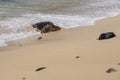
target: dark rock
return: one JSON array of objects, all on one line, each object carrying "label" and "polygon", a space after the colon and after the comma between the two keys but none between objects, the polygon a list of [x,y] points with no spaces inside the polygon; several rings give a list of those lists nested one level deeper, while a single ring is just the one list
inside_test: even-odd
[{"label": "dark rock", "polygon": [[42,33],[46,33],[54,31],[57,31],[61,29],[60,27],[56,26],[51,22],[39,22],[35,24],[33,24],[33,28],[36,28],[38,32],[39,29],[41,32]]},{"label": "dark rock", "polygon": [[37,69],[36,70],[36,71],[40,71],[44,69],[46,69],[46,67],[42,67]]},{"label": "dark rock", "polygon": [[115,37],[117,36],[113,33],[115,32],[108,32],[104,33],[100,34],[100,35],[98,39],[99,40],[109,39]]},{"label": "dark rock", "polygon": [[80,56],[76,56],[75,58],[80,58]]},{"label": "dark rock", "polygon": [[116,72],[117,70],[113,68],[111,68],[107,70],[106,73]]},{"label": "dark rock", "polygon": [[39,40],[43,38],[41,37],[38,38]]}]

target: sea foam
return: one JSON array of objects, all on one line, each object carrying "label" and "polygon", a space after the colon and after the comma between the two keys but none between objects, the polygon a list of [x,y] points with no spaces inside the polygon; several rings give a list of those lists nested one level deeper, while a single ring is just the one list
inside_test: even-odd
[{"label": "sea foam", "polygon": [[0,34],[0,46],[7,46],[7,43],[6,42],[20,39],[29,37],[35,35],[40,35],[41,33],[36,31],[32,26],[32,24],[28,21],[27,23],[27,19],[21,18],[14,18],[10,19],[3,21],[0,22],[0,28],[5,28],[1,30],[4,32]]}]

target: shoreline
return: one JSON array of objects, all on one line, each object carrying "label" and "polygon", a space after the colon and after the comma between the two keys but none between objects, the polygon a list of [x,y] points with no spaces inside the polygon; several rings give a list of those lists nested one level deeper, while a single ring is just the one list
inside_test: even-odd
[{"label": "shoreline", "polygon": [[[93,24],[90,25],[87,25],[87,26],[94,26],[97,21],[100,21],[108,18],[113,18],[113,17],[120,15],[120,14],[117,14],[116,15],[114,14],[114,16],[104,17],[103,18],[98,18],[98,19],[94,20]],[[65,28],[61,27],[64,30],[64,29],[73,29],[73,28],[77,28],[77,27],[86,27],[86,26],[76,26],[76,27],[73,27],[71,26],[71,28],[68,28],[68,27],[64,27]],[[7,41],[4,43],[4,42],[2,43],[3,46],[0,47],[4,47],[4,45],[7,45],[7,44],[5,44],[6,43],[12,42],[16,40],[10,40],[10,41]],[[29,35],[28,34],[26,38],[21,38],[21,39],[19,39],[19,36],[17,40],[24,40],[24,39],[29,38]],[[30,23],[27,24],[24,24],[24,26],[26,25],[28,27],[31,26]],[[35,35],[33,34],[33,36]],[[30,37],[32,37],[32,35]],[[46,16],[44,15],[44,16]],[[23,16],[24,17],[24,16]],[[17,19],[17,18],[16,18]],[[18,20],[19,21],[19,20]],[[8,22],[9,22],[9,21]],[[29,21],[28,21],[29,22]],[[37,33],[36,33],[37,34]]]},{"label": "shoreline", "polygon": [[[33,36],[23,40],[18,40],[14,42],[8,42],[9,46],[8,47],[0,48],[0,65],[1,63],[0,70],[0,80],[23,80],[23,78],[27,80],[38,80],[36,79],[43,80],[94,80],[108,80],[112,79],[115,80],[119,80],[120,78],[119,76],[120,72],[120,66],[117,64],[120,63],[120,53],[119,55],[120,49],[119,50],[120,44],[120,30],[119,32],[120,26],[119,28],[120,22],[119,24],[120,19],[120,15],[116,16],[99,20],[93,26],[79,27],[69,29],[65,29],[60,31],[48,33],[42,35],[43,39],[39,40],[38,41],[38,36]],[[101,33],[106,32],[112,32],[110,31],[114,32],[117,36],[114,38],[106,40],[101,41],[97,40],[97,39]],[[107,73],[106,72],[109,68],[114,68],[117,72]],[[36,68],[37,69],[42,67],[46,67],[47,68],[38,72],[35,72]]]},{"label": "shoreline", "polygon": [[[70,30],[75,29],[75,30],[81,28],[79,29],[85,28],[85,29],[90,27],[94,27],[94,26],[98,25],[97,28],[99,25],[100,23],[101,25],[101,21],[103,24],[105,20],[106,23],[107,19],[109,22],[109,20],[117,17],[118,16],[120,16],[120,14],[118,14],[118,15],[104,18],[99,19],[94,22],[94,25],[82,26],[77,26],[72,28],[66,29],[62,28],[60,31],[47,33],[48,34],[42,34],[43,37],[48,35],[60,33],[62,31],[66,31]],[[8,41],[7,44],[8,42],[8,46],[5,46],[5,47],[9,47],[10,44],[11,46],[11,42],[13,45],[15,41],[16,42],[18,43],[20,40],[20,42],[24,42],[30,40],[34,38],[37,40],[39,37],[40,36],[41,36],[41,34],[39,35],[34,35],[29,37],[16,40],[12,41]],[[5,48],[3,47],[1,47],[0,48]],[[100,28],[101,27],[99,27],[99,28]]]}]

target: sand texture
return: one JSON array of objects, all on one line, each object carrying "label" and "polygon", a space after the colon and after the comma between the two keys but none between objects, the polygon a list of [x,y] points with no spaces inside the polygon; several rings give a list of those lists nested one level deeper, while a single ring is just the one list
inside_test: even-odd
[{"label": "sand texture", "polygon": [[[40,40],[36,39],[40,36],[35,36],[22,40],[15,41],[13,42],[8,42],[9,46],[0,48],[0,80],[120,80],[120,15],[118,16],[101,20],[97,21],[94,26],[79,27],[65,30],[63,30],[56,32],[52,32],[47,34],[43,34],[42,37],[44,37]],[[99,36],[99,35],[104,32],[114,32],[116,35],[116,37],[111,39],[105,40],[97,40]],[[108,73],[107,72],[108,69]]]}]

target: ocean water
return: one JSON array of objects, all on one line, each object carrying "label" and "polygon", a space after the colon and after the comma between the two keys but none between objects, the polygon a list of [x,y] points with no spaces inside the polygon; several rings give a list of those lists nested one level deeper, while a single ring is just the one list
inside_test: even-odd
[{"label": "ocean water", "polygon": [[115,16],[119,14],[120,14],[120,0],[0,0],[0,46],[7,46],[7,44],[6,42],[20,39],[30,37],[28,36],[36,35],[40,35],[40,32],[36,32],[31,26],[31,24],[33,24],[37,22],[46,21],[50,21],[59,26],[66,29],[71,28],[78,26],[81,26],[94,25],[94,22],[97,20],[109,17]]}]

